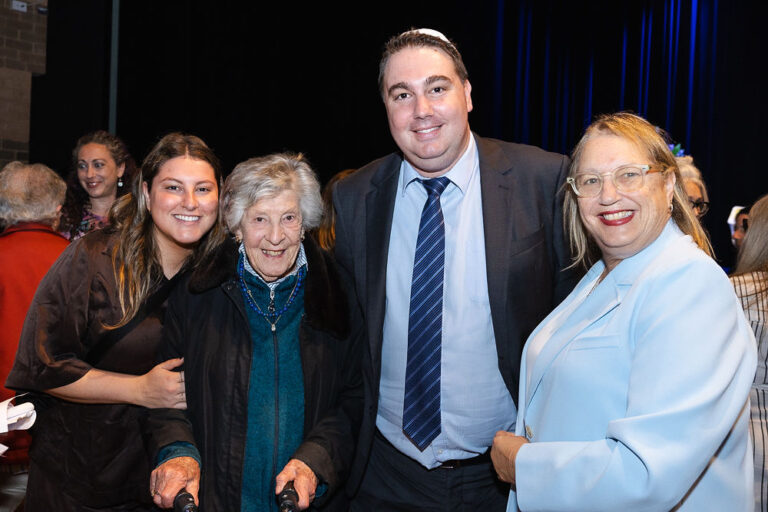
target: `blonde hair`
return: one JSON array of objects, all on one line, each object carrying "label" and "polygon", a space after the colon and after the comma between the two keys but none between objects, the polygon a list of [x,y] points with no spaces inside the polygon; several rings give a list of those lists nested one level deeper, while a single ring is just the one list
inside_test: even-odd
[{"label": "blonde hair", "polygon": [[[704,230],[690,206],[677,163],[666,143],[651,124],[640,116],[627,112],[601,115],[588,127],[573,151],[569,176],[574,176],[578,170],[586,143],[595,136],[608,134],[620,137],[633,143],[647,154],[652,166],[662,169],[664,173],[673,172],[676,179],[672,201],[672,218],[683,233],[691,236],[700,249],[709,255],[713,256],[712,246]],[[564,218],[564,226],[568,233],[573,261],[572,266],[582,265],[588,268],[602,258],[601,252],[594,239],[584,225],[579,214],[577,196],[570,187],[565,187]]]},{"label": "blonde hair", "polygon": [[693,157],[689,155],[679,157],[675,157],[680,170],[680,174],[685,183],[688,182],[695,184],[698,188],[702,196],[702,201],[709,202],[708,193],[700,171],[694,164]]}]

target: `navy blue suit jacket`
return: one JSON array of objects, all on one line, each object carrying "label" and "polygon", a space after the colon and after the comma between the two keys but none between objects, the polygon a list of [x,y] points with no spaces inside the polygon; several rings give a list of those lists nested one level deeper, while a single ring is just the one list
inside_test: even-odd
[{"label": "navy blue suit jacket", "polygon": [[[518,394],[520,357],[525,339],[542,319],[568,294],[578,280],[578,272],[562,270],[570,263],[562,226],[562,187],[570,164],[567,157],[529,146],[504,142],[475,136],[479,153],[489,300],[501,374],[513,398]],[[341,267],[349,273],[366,323],[367,342],[362,365],[365,388],[365,403],[356,459],[353,464],[347,489],[355,493],[364,472],[375,430],[381,363],[382,331],[385,309],[387,258],[399,172],[403,158],[400,153],[393,153],[367,165],[337,184],[334,196],[336,215],[336,255]]]}]

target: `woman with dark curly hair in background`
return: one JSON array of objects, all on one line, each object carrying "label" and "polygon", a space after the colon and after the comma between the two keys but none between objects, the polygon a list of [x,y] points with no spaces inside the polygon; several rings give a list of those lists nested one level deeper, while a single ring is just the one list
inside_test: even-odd
[{"label": "woman with dark curly hair in background", "polygon": [[78,140],[72,154],[73,168],[67,178],[67,193],[65,203],[62,210],[61,231],[64,236],[72,241],[95,229],[108,225],[108,212],[115,200],[127,192],[129,187],[125,183],[130,184],[136,169],[135,163],[124,142],[116,136],[105,131],[100,130],[83,136]]}]

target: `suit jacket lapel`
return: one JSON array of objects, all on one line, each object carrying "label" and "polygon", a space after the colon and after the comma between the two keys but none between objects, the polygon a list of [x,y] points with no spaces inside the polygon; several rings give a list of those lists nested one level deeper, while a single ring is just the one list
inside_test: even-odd
[{"label": "suit jacket lapel", "polygon": [[[496,333],[504,332],[504,317],[505,305],[508,299],[507,288],[509,277],[507,239],[514,221],[509,213],[512,209],[510,204],[514,182],[514,174],[509,174],[513,165],[500,149],[484,139],[473,134],[477,144],[481,177],[481,192],[486,258],[486,269],[490,307],[493,326]],[[497,342],[501,336],[497,334]]]},{"label": "suit jacket lapel", "polygon": [[[602,262],[591,270],[567,299],[542,325],[554,320],[555,324],[550,326],[552,333],[549,339],[545,342],[532,367],[527,368],[526,383],[526,407],[529,403],[542,378],[558,355],[582,332],[619,305],[622,299],[621,288],[609,273],[603,281],[590,292],[589,288],[594,287],[595,279],[602,271],[603,267]],[[562,312],[572,300],[579,300],[583,301],[574,310],[564,314]],[[584,294],[588,294],[584,299]]]},{"label": "suit jacket lapel", "polygon": [[[555,325],[551,336],[542,349],[531,368],[527,368],[526,383],[526,405],[528,405],[544,375],[560,352],[583,331],[619,305],[628,291],[638,279],[642,279],[642,273],[662,252],[675,243],[689,243],[671,219],[660,235],[647,247],[635,255],[620,262],[574,311],[557,319],[560,325]],[[548,323],[564,305],[587,291],[585,290],[604,269],[602,261],[594,265],[565,301],[541,325]]]},{"label": "suit jacket lapel", "polygon": [[367,309],[370,315],[368,323],[368,337],[373,360],[376,383],[380,374],[380,368],[383,324],[385,311],[387,257],[394,210],[395,197],[402,158],[392,157],[382,166],[371,181],[371,188],[366,196],[366,286],[367,290],[366,299],[369,303]]}]

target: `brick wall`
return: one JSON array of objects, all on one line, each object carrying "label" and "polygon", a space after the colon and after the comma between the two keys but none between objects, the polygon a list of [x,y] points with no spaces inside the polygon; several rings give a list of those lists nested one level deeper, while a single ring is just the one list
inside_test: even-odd
[{"label": "brick wall", "polygon": [[27,1],[27,12],[21,12],[11,9],[12,0],[0,0],[0,168],[8,162],[14,160],[28,161],[31,90],[31,76],[45,74],[47,15],[38,11],[38,7],[47,8],[47,0]]}]

